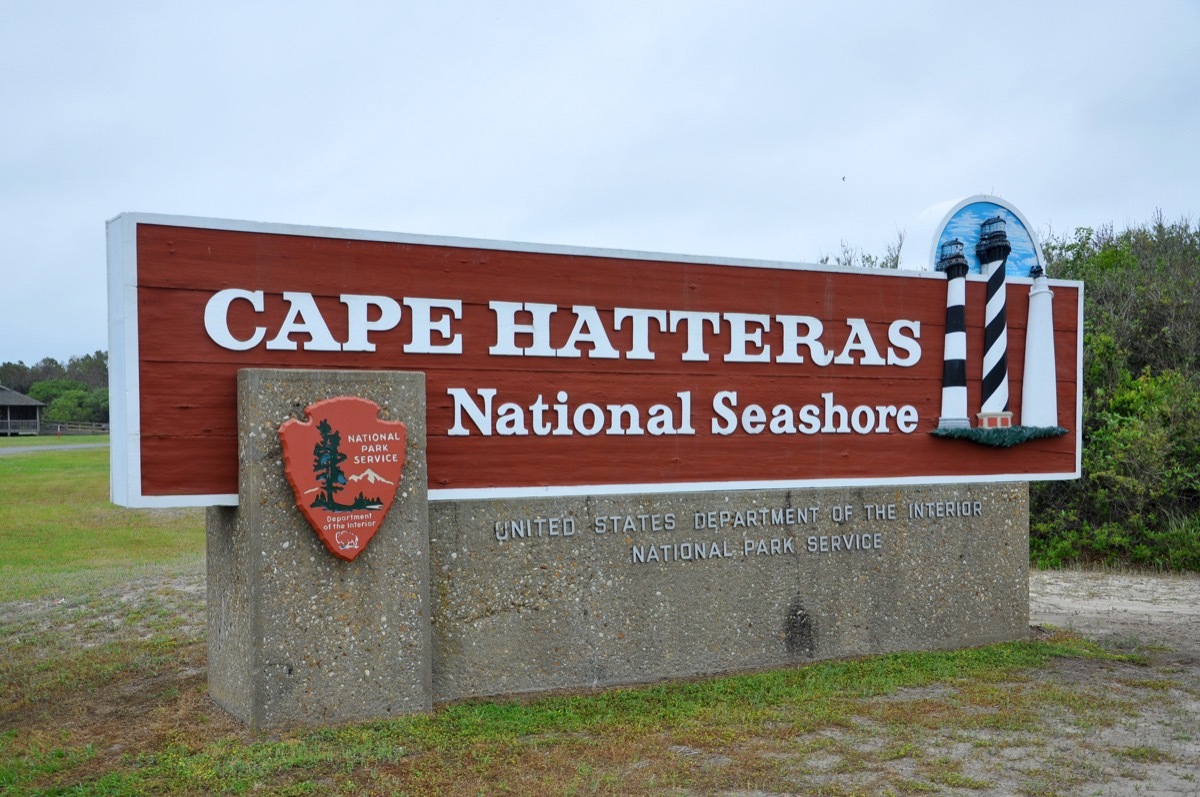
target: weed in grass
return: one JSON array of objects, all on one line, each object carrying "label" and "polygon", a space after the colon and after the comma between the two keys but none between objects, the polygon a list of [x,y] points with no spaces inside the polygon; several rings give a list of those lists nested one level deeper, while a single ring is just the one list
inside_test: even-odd
[{"label": "weed in grass", "polygon": [[934,784],[914,779],[902,778],[893,782],[894,791],[889,790],[881,793],[886,794],[890,793],[904,795],[937,793],[941,790]]},{"label": "weed in grass", "polygon": [[926,773],[929,780],[933,783],[955,788],[962,788],[974,790],[981,790],[991,788],[994,784],[990,781],[971,777],[963,773],[961,769],[962,765],[960,761],[940,758],[920,769]]},{"label": "weed in grass", "polygon": [[1167,752],[1154,747],[1146,746],[1135,746],[1113,750],[1113,754],[1139,763],[1150,764],[1171,763],[1176,760],[1174,756]]},{"label": "weed in grass", "polygon": [[1136,702],[1116,697],[1111,694],[1096,694],[1094,690],[1053,684],[1043,684],[1031,692],[1031,696],[1037,704],[1056,708],[1066,711],[1075,725],[1081,729],[1104,728],[1112,727],[1120,716],[1134,716],[1137,712]]},{"label": "weed in grass", "polygon": [[1132,689],[1139,690],[1152,690],[1162,692],[1181,688],[1183,686],[1179,681],[1170,679],[1117,679],[1117,682]]},{"label": "weed in grass", "polygon": [[867,703],[862,709],[866,717],[889,728],[910,727],[918,727],[929,729],[944,727],[961,716],[961,707],[954,706],[950,702],[919,698],[920,699],[891,701],[880,703]]},{"label": "weed in grass", "polygon": [[[97,434],[95,435],[70,435],[65,437],[49,436],[34,436],[0,437],[0,449],[15,448],[27,449],[46,448],[64,445],[97,445],[108,444],[110,439],[108,434]],[[30,454],[43,455],[47,452],[37,452],[31,451]]]},{"label": "weed in grass", "polygon": [[152,638],[145,640],[111,642],[96,648],[72,652],[64,649],[56,658],[30,662],[19,662],[17,667],[0,669],[0,693],[17,705],[49,701],[57,698],[68,692],[98,689],[123,674],[134,673],[148,677],[156,676],[167,663],[172,661],[179,648],[178,640],[171,638]]},{"label": "weed in grass", "polygon": [[1027,770],[1019,790],[1021,794],[1033,797],[1046,797],[1075,792],[1081,785],[1091,782],[1104,782],[1109,779],[1103,768],[1082,755],[1065,756],[1056,754],[1046,758],[1041,765]]},{"label": "weed in grass", "polygon": [[880,761],[896,761],[908,758],[912,758],[920,754],[920,749],[911,743],[905,742],[890,744],[878,753]]}]

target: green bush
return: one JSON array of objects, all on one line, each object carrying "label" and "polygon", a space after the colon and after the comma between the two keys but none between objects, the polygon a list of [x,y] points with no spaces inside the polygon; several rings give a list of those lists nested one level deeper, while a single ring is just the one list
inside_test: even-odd
[{"label": "green bush", "polygon": [[1079,229],[1072,240],[1051,240],[1045,247],[1050,275],[1083,280],[1085,284],[1084,397],[1082,479],[1034,485],[1030,551],[1036,565],[1053,566],[1082,561],[1194,570],[1200,569],[1200,372],[1197,347],[1200,339],[1200,233],[1188,220],[1166,225],[1159,216],[1152,225],[1115,234],[1110,230]]},{"label": "green bush", "polygon": [[108,391],[106,387],[89,388],[85,383],[75,380],[57,379],[36,382],[30,387],[29,396],[48,405],[42,417],[47,422],[84,422],[105,423],[109,422],[109,404]]},{"label": "green bush", "polygon": [[49,405],[65,393],[77,391],[86,394],[89,389],[87,385],[80,381],[68,379],[49,379],[35,382],[29,389],[28,393],[29,397]]}]

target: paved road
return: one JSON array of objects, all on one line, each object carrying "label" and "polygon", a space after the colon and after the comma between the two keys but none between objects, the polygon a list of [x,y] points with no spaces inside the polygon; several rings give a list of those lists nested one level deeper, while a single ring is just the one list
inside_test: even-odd
[{"label": "paved road", "polygon": [[105,448],[109,448],[109,443],[102,442],[98,443],[57,444],[41,446],[31,446],[4,448],[0,448],[0,457],[22,454],[50,451],[62,451],[88,449]]}]

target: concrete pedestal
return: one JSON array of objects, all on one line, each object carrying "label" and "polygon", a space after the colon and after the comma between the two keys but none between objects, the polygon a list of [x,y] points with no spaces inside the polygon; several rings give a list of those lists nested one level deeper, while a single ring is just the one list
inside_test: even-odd
[{"label": "concrete pedestal", "polygon": [[[209,690],[216,701],[252,728],[322,725],[428,711],[437,703],[474,697],[627,685],[903,650],[945,649],[1025,638],[1028,633],[1028,486],[1021,483],[741,491],[440,501],[427,505],[425,385],[421,374],[256,370],[239,372],[240,506],[208,510]],[[395,504],[369,545],[350,563],[330,554],[306,521],[286,480],[278,428],[315,402],[339,396],[359,396],[379,404],[381,418],[407,424],[405,462]]]},{"label": "concrete pedestal", "polygon": [[750,491],[436,502],[430,508],[435,702],[562,689],[607,687],[802,664],[818,660],[906,651],[960,648],[1028,638],[1028,486],[1014,483]]},{"label": "concrete pedestal", "polygon": [[[239,463],[239,507],[210,507],[207,516],[209,687],[211,697],[237,718],[256,728],[334,723],[429,711],[432,701],[425,409],[425,379],[420,373],[254,369],[238,373]],[[306,521],[285,478],[278,429],[288,417],[303,420],[306,405],[335,396],[360,396],[379,404],[381,418],[407,424],[406,461],[394,504],[370,545],[351,563],[330,555]]]}]

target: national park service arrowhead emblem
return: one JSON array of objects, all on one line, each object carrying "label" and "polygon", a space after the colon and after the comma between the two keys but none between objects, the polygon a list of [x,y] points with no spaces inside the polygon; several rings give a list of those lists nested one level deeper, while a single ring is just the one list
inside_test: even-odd
[{"label": "national park service arrowhead emblem", "polygon": [[306,408],[307,421],[288,420],[278,428],[283,451],[285,475],[293,490],[298,506],[330,552],[341,559],[351,561],[364,550],[376,533],[393,502],[400,481],[405,458],[406,428],[403,423],[379,420],[379,405],[360,397],[337,397],[316,402]]}]

